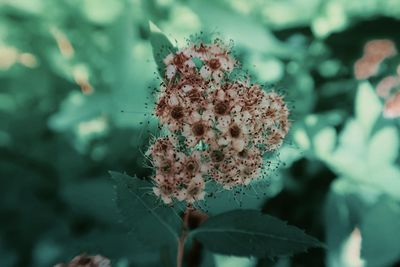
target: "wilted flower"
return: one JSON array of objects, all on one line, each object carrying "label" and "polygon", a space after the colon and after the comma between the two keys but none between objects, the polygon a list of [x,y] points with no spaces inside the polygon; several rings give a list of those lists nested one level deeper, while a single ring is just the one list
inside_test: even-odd
[{"label": "wilted flower", "polygon": [[282,97],[274,91],[266,92],[260,85],[250,83],[249,80],[232,79],[228,74],[238,66],[229,49],[219,41],[212,44],[191,44],[187,47],[167,56],[164,60],[166,66],[164,79],[156,102],[155,113],[161,124],[170,131],[170,136],[157,138],[150,147],[147,153],[155,170],[153,191],[167,205],[175,200],[191,203],[204,199],[205,193],[205,185],[207,181],[219,183],[227,190],[239,185],[246,185],[259,177],[263,166],[263,153],[274,151],[279,148],[288,132],[290,124],[288,120],[289,111]]}]

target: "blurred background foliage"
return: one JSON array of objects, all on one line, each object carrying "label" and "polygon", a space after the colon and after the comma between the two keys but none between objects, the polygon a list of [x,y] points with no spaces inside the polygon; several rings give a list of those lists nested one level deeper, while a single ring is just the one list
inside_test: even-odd
[{"label": "blurred background foliage", "polygon": [[[150,137],[156,133],[156,123],[150,116],[153,101],[151,91],[159,82],[149,40],[148,20],[152,20],[179,46],[185,44],[188,37],[201,31],[218,33],[225,40],[233,39],[238,57],[253,77],[263,83],[272,84],[284,93],[292,109],[293,129],[279,156],[280,168],[271,174],[268,184],[256,189],[262,198],[244,196],[239,201],[245,207],[260,208],[306,230],[326,243],[327,250],[313,250],[290,259],[262,260],[228,257],[206,253],[201,266],[273,266],[277,267],[308,266],[356,267],[361,266],[400,266],[400,210],[399,119],[382,117],[384,101],[376,95],[376,86],[383,77],[395,74],[400,58],[396,55],[384,61],[372,76],[361,79],[355,79],[353,67],[356,60],[362,57],[364,44],[372,39],[389,39],[400,45],[400,0],[266,0],[179,0],[0,0],[0,267],[51,266],[83,252],[100,253],[112,259],[115,266],[165,266],[165,253],[143,246],[134,235],[127,235],[115,207],[108,171],[115,170],[142,177],[148,176],[152,171],[145,167],[143,153]],[[238,207],[234,195],[225,195],[220,198],[210,198],[210,213]]]}]

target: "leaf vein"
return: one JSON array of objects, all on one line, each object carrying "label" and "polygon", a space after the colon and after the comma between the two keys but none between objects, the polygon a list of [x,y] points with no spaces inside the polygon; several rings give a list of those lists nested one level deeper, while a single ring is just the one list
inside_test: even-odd
[{"label": "leaf vein", "polygon": [[309,244],[310,242],[284,237],[274,235],[260,232],[252,232],[244,230],[234,229],[222,230],[224,229],[200,229],[193,232],[194,235],[202,232],[207,233],[207,232],[218,233],[232,234],[236,233],[243,234],[258,236],[266,237],[267,238],[276,239],[284,241],[288,241],[296,243],[305,244]]}]

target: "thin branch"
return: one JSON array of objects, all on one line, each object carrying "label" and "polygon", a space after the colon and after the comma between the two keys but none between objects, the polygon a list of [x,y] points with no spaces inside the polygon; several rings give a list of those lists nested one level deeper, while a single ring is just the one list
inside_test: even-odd
[{"label": "thin branch", "polygon": [[182,267],[183,260],[184,254],[185,242],[188,235],[189,227],[189,221],[190,213],[192,210],[192,206],[190,205],[188,205],[184,214],[183,218],[183,222],[181,234],[178,240],[177,257],[177,267]]}]

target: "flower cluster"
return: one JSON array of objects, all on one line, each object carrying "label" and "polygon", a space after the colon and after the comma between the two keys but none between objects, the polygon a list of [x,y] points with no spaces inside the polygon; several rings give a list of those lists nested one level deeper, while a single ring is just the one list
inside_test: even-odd
[{"label": "flower cluster", "polygon": [[148,154],[156,171],[154,178],[154,193],[166,203],[171,203],[174,199],[191,203],[205,198],[205,181],[212,180],[220,184],[228,190],[238,185],[246,185],[259,176],[263,165],[263,155],[278,149],[289,130],[288,109],[282,97],[274,91],[267,92],[258,84],[250,83],[248,79],[233,79],[232,72],[240,69],[229,48],[217,40],[213,44],[197,43],[170,54],[164,59],[165,69],[165,76],[157,97],[155,115],[159,118],[161,125],[169,130],[169,136],[156,139],[149,149]]},{"label": "flower cluster", "polygon": [[67,264],[63,264],[65,263],[55,265],[54,267],[111,267],[111,265],[110,260],[100,255],[91,256],[85,255],[80,255],[75,257]]}]

